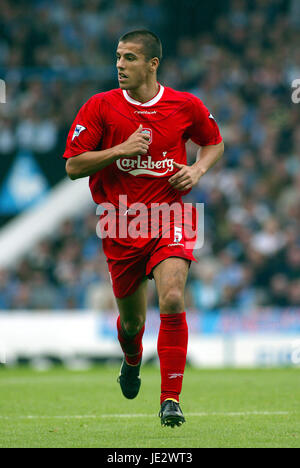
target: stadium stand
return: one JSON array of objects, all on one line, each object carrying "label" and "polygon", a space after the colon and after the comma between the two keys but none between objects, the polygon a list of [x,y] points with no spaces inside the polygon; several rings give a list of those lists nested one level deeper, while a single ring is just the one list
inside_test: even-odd
[{"label": "stadium stand", "polygon": [[[203,12],[203,3],[190,0],[172,2],[172,8],[166,11],[169,2],[154,0],[81,0],[71,1],[39,0],[28,2],[2,0],[0,24],[0,75],[7,83],[7,103],[0,106],[0,185],[4,182],[18,151],[29,150],[52,188],[65,177],[62,155],[68,130],[76,112],[91,95],[118,86],[113,64],[117,38],[126,31],[141,26],[153,29],[161,36],[164,46],[164,56],[159,77],[165,85],[192,92],[203,100],[219,122],[225,142],[225,156],[200,182],[187,201],[205,202],[205,242],[198,265],[192,265],[187,297],[189,307],[206,311],[228,308],[248,315],[253,308],[260,306],[300,307],[300,161],[299,157],[300,139],[299,106],[291,101],[291,82],[300,76],[300,52],[299,47],[300,21],[296,13],[300,2],[281,0],[236,0],[210,3]],[[80,309],[115,308],[100,240],[96,236],[96,207],[92,206],[87,213],[78,213],[75,218],[65,220],[40,241],[17,264],[0,270],[0,310],[27,309]],[[149,292],[150,306],[157,306],[153,285]],[[188,146],[188,158],[191,163],[195,155],[193,145]],[[185,19],[176,30],[178,14]],[[9,218],[3,215],[1,219],[3,225]]]}]

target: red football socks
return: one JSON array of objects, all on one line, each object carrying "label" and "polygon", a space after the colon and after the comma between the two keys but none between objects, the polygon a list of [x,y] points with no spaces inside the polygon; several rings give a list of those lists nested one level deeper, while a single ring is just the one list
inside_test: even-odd
[{"label": "red football socks", "polygon": [[120,315],[117,320],[118,339],[120,343],[122,349],[125,355],[126,362],[131,365],[138,365],[142,357],[143,348],[142,344],[142,340],[145,328],[145,326],[142,327],[140,331],[136,335],[132,336],[128,335],[123,329],[121,325]]},{"label": "red football socks", "polygon": [[186,312],[176,314],[160,314],[161,322],[157,346],[160,361],[161,377],[161,403],[167,399],[173,399],[179,402],[179,397],[182,387],[183,377],[186,361],[188,338],[188,328],[186,320]]}]

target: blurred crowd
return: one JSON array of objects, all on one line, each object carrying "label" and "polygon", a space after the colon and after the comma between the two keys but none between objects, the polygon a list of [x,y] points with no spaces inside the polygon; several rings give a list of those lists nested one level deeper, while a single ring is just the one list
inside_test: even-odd
[{"label": "blurred crowd", "polygon": [[[67,133],[77,111],[91,95],[117,86],[114,64],[115,49],[119,35],[133,28],[146,27],[158,33],[163,40],[164,54],[158,78],[164,85],[191,92],[201,98],[219,123],[225,143],[225,153],[221,161],[203,177],[185,201],[205,202],[205,241],[197,264],[192,264],[187,289],[187,306],[205,311],[227,308],[246,313],[259,306],[300,307],[300,104],[292,103],[292,81],[300,76],[300,2],[296,0],[230,0],[221,2],[211,1],[214,11],[193,0],[179,1],[139,0],[35,0],[28,9],[28,2],[2,0],[0,24],[0,67],[8,84],[8,94],[5,112],[0,109],[0,156],[4,165],[18,148],[32,150],[45,169],[62,175],[65,166],[61,158]],[[65,221],[59,231],[43,241],[12,270],[0,272],[0,309],[98,309],[115,307],[100,241],[95,233],[97,219],[94,211],[82,218]],[[149,290],[149,304],[157,307],[157,299],[152,280]],[[188,144],[188,159],[191,164],[195,157],[195,145]]]}]

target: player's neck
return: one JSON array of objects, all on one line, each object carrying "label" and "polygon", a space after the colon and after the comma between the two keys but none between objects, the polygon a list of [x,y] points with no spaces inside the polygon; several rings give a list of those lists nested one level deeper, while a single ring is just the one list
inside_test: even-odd
[{"label": "player's neck", "polygon": [[149,101],[155,97],[159,91],[160,87],[159,83],[155,80],[156,81],[150,84],[145,84],[138,88],[130,90],[127,90],[127,92],[131,98],[139,102],[144,103]]}]

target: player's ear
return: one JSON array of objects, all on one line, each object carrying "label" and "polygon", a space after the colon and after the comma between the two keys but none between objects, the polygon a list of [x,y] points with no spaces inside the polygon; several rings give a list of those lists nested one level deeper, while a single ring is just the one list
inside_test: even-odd
[{"label": "player's ear", "polygon": [[156,57],[155,57],[150,60],[150,67],[151,71],[155,72],[157,69],[159,65],[159,59]]}]

